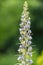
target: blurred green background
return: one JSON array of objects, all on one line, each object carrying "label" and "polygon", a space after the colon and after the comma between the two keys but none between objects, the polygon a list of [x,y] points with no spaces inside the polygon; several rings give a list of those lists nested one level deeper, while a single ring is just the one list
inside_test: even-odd
[{"label": "blurred green background", "polygon": [[[17,56],[15,56],[17,52],[18,55],[17,50],[19,46],[17,43],[19,42],[19,39],[18,39],[20,35],[19,32],[19,25],[21,21],[20,21],[22,10],[23,12],[23,5],[25,0],[0,0],[0,65],[13,65],[17,62],[16,58],[17,60]],[[34,60],[35,61],[37,57],[35,56],[38,56],[43,55],[42,50],[43,52],[43,0],[27,0],[30,14],[31,19],[31,23],[32,37],[33,37],[32,42],[34,46],[35,44],[35,51],[34,49],[35,53],[33,58]],[[38,65],[43,65],[43,63],[41,64]],[[43,59],[42,60],[41,62],[43,62]],[[42,58],[43,58],[43,56],[41,56]],[[35,63],[33,64],[35,65]]]}]

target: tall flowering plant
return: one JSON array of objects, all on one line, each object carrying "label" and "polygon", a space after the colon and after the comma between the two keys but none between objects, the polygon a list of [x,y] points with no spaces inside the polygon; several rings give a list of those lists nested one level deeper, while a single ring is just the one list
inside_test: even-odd
[{"label": "tall flowering plant", "polygon": [[19,65],[31,65],[33,63],[32,58],[32,48],[31,44],[32,44],[31,40],[32,40],[30,27],[31,24],[29,15],[28,8],[28,4],[26,0],[23,7],[23,10],[21,18],[20,29],[19,27],[20,35],[22,36],[19,37],[20,43],[20,45],[18,51],[20,54],[18,58],[19,63],[20,61]]}]

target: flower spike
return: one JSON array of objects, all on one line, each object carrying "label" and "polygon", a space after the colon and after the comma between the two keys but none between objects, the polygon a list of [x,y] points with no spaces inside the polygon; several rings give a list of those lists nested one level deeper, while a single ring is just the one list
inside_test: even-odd
[{"label": "flower spike", "polygon": [[31,45],[32,43],[31,38],[32,40],[31,33],[32,33],[30,29],[31,26],[29,25],[31,24],[29,15],[28,8],[28,4],[26,0],[23,7],[23,10],[21,18],[20,29],[19,27],[20,35],[22,36],[19,37],[20,45],[18,51],[21,55],[18,57],[18,61],[20,61],[19,65],[31,65],[33,63],[32,58],[32,46]]}]

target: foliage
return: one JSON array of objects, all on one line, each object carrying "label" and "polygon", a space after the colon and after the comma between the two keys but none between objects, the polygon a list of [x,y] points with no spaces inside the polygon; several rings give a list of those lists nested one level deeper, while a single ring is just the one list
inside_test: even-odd
[{"label": "foliage", "polygon": [[43,65],[43,50],[41,54],[37,59],[37,65]]}]

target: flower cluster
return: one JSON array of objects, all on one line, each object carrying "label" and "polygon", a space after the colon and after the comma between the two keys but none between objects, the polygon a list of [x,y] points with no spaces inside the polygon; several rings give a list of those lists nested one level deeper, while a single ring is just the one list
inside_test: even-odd
[{"label": "flower cluster", "polygon": [[32,33],[30,29],[30,25],[31,25],[29,14],[28,10],[28,6],[27,1],[25,1],[22,14],[21,19],[22,22],[20,24],[20,30],[19,28],[20,34],[22,36],[19,37],[20,43],[20,45],[18,51],[21,55],[19,55],[18,59],[20,62],[20,64],[18,65],[31,65],[33,63],[32,58],[32,48],[31,43],[32,45],[31,39],[32,41],[31,33]]}]

